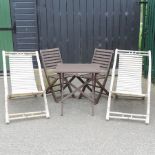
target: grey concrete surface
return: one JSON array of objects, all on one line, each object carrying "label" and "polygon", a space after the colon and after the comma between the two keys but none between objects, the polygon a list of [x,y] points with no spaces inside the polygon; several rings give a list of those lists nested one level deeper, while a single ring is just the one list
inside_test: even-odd
[{"label": "grey concrete surface", "polygon": [[[60,104],[53,101],[52,96],[48,96],[48,100],[51,117],[50,119],[43,118],[17,121],[13,121],[8,125],[5,124],[4,119],[4,92],[3,81],[4,80],[0,79],[0,155],[70,155],[133,155],[155,155],[155,86],[152,85],[151,104],[151,117],[150,124],[146,126],[143,122],[119,120],[114,120],[106,121],[105,118],[106,111],[107,97],[103,96],[100,100],[99,104],[95,106],[95,116],[91,116],[91,108],[90,103],[86,98],[80,99],[73,99],[71,98],[65,101],[64,106],[64,116],[60,116]],[[38,98],[28,99],[22,99],[15,101],[11,101],[10,106],[10,111],[20,111],[18,112],[42,108],[41,101],[42,103],[42,98]],[[145,106],[144,101],[138,100],[128,100],[118,99],[116,104],[113,104],[112,108],[118,109],[127,112],[142,112]]]}]

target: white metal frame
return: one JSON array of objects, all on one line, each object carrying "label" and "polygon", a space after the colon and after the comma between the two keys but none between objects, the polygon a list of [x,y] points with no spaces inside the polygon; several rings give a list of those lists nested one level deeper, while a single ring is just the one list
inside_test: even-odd
[{"label": "white metal frame", "polygon": [[[5,97],[5,122],[8,123],[12,120],[23,119],[29,118],[44,117],[48,118],[50,117],[49,112],[48,105],[47,101],[45,88],[43,80],[43,78],[39,56],[38,51],[32,52],[10,52],[2,51],[3,55],[3,65],[4,79]],[[14,93],[12,90],[10,95],[8,89],[8,87],[7,68],[6,61],[6,57],[9,57],[14,56],[16,57],[13,59],[19,58],[17,59],[23,58],[21,59],[27,58],[27,56],[31,57],[31,60],[34,55],[36,57],[38,66],[40,82],[41,84],[41,91],[37,88],[35,78],[33,78],[32,77],[31,82],[36,88],[37,89],[31,89],[31,88],[24,93],[24,90],[18,93]],[[10,96],[17,97],[19,97],[33,95],[33,96],[38,95],[38,94],[43,95],[44,101],[45,110],[43,111],[39,111],[20,113],[14,113],[10,114],[8,105],[9,106],[8,102],[10,98]],[[20,76],[22,76],[21,74],[19,77],[15,77],[18,79],[15,79],[17,83],[18,86],[17,87],[21,85],[21,84],[25,85],[24,84],[17,81],[20,80]],[[30,70],[33,70],[33,65],[28,63],[25,65],[28,65]],[[19,64],[14,63],[13,65],[16,69],[20,68],[18,66]],[[33,77],[32,72],[31,73],[27,73],[28,77],[26,78],[29,78],[29,75]],[[11,70],[10,72],[10,77],[11,75]],[[20,74],[20,71],[17,73]],[[15,60],[14,61],[15,63]],[[22,63],[21,64],[22,66]],[[34,75],[34,72],[33,73]]]},{"label": "white metal frame", "polygon": [[[112,75],[109,94],[107,105],[106,121],[107,120],[109,120],[111,118],[120,119],[124,119],[141,121],[145,121],[146,124],[149,124],[150,116],[150,102],[151,84],[151,51],[140,51],[122,50],[116,49],[115,52],[114,62],[112,71]],[[119,88],[118,90],[116,85],[116,90],[113,90],[115,78],[116,67],[118,56],[119,55],[133,56],[133,63],[136,56],[137,57],[141,58],[145,56],[148,57],[149,62],[148,71],[148,78],[147,85],[148,83],[147,89],[147,91],[144,95],[140,90],[140,88],[136,93],[125,91],[121,91],[120,93]],[[112,111],[110,110],[111,106],[111,99],[112,95],[119,95],[135,97],[141,97],[146,98],[147,105],[146,114],[139,114],[127,113]],[[135,83],[136,82],[131,80],[133,80],[131,76],[131,79],[129,79],[130,83],[128,83],[128,78],[127,81],[126,81],[128,85]],[[127,70],[125,71],[132,70],[130,65],[126,66],[123,67]],[[126,83],[124,83],[126,82],[122,83],[122,87],[125,87]],[[135,69],[139,64],[139,62],[136,62],[137,65],[133,68]],[[118,69],[118,77],[119,78],[119,67]],[[142,64],[140,61],[141,66],[141,70],[142,70]],[[121,62],[119,60],[119,66]],[[134,73],[139,76],[136,72]],[[121,77],[119,80],[123,80],[122,79]],[[142,82],[138,79],[139,81],[137,82]],[[140,71],[138,72],[139,74],[140,72]],[[117,78],[117,83],[118,81],[118,80]],[[127,59],[126,61],[128,61]],[[127,64],[126,62],[125,64]],[[142,76],[141,74],[140,76]]]}]

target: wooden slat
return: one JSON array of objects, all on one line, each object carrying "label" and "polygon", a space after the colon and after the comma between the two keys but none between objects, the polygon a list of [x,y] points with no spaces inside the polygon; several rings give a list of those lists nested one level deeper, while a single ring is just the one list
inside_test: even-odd
[{"label": "wooden slat", "polygon": [[103,60],[104,58],[105,61],[104,62],[108,62],[107,63],[111,60],[105,58],[109,58],[108,57],[104,57],[102,58],[98,57],[94,57],[93,60],[94,61],[98,62],[96,61],[101,62],[103,62]]},{"label": "wooden slat", "polygon": [[47,61],[46,60],[45,65],[57,65],[57,64],[62,62],[58,60],[57,60],[53,61],[52,60],[52,64],[51,61]]},{"label": "wooden slat", "polygon": [[54,48],[56,49],[51,49],[41,50],[41,55],[43,63],[45,70],[51,68],[52,69],[56,68],[56,67],[58,63],[62,63],[62,61],[61,56],[59,48]]},{"label": "wooden slat", "polygon": [[94,54],[92,61],[92,63],[100,64],[101,67],[107,69],[108,69],[109,65],[110,64],[113,52],[112,50],[99,49],[95,49]]},{"label": "wooden slat", "polygon": [[45,59],[48,63],[48,61],[52,61],[59,60],[60,62],[60,57],[58,56],[54,57],[50,57],[52,58],[46,57],[45,58]]},{"label": "wooden slat", "polygon": [[60,51],[58,52],[51,51],[51,53],[43,53],[43,54],[45,58],[49,56],[53,57],[58,56],[60,57]]},{"label": "wooden slat", "polygon": [[53,51],[51,52],[53,53],[48,53],[51,51],[46,51],[43,53],[44,55],[57,54],[59,53],[59,50],[55,50]]}]

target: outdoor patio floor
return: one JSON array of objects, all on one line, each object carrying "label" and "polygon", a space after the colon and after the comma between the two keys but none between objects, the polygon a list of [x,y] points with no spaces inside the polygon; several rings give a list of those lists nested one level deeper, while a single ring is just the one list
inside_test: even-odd
[{"label": "outdoor patio floor", "polygon": [[[108,121],[105,120],[106,109],[107,101],[107,97],[101,97],[99,104],[95,106],[95,116],[91,116],[91,108],[90,103],[86,98],[80,99],[75,99],[71,98],[65,101],[64,106],[64,116],[60,116],[60,104],[54,102],[52,96],[48,96],[48,102],[51,115],[50,119],[43,118],[17,121],[13,121],[8,125],[5,124],[4,115],[4,93],[3,80],[1,77],[0,82],[0,155],[46,155],[110,155],[121,155],[119,154],[128,155],[132,154],[137,155],[155,155],[155,85],[152,85],[151,104],[151,115],[150,124],[148,125],[142,122],[122,120],[117,120],[111,119]],[[15,101],[11,104],[11,111],[15,111],[32,110],[36,108],[40,108],[40,101],[43,101],[41,97],[40,98],[22,99]],[[140,104],[141,100],[125,100],[119,99],[115,102],[119,102],[112,108],[118,108],[123,110],[127,112],[132,111],[139,112],[144,109],[145,104]]]}]

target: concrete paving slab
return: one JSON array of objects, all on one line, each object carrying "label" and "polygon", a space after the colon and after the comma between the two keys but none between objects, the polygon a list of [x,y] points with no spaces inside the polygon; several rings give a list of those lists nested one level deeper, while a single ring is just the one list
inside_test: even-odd
[{"label": "concrete paving slab", "polygon": [[[0,79],[0,155],[62,155],[132,155],[130,154],[138,155],[155,155],[155,86],[152,84],[151,104],[151,120],[149,125],[145,125],[144,123],[135,121],[118,120],[114,120],[106,121],[105,118],[106,111],[107,97],[101,97],[99,104],[95,106],[95,116],[91,116],[91,108],[90,103],[86,98],[80,99],[75,99],[71,98],[65,101],[64,106],[64,116],[60,116],[60,104],[54,102],[52,96],[48,96],[48,101],[51,115],[50,119],[43,118],[39,119],[35,119],[16,121],[11,122],[9,125],[6,125],[4,121],[4,94],[3,79]],[[42,108],[41,101],[42,103],[42,98],[25,99],[17,101],[11,104],[10,109],[13,111],[20,111],[29,110]],[[142,112],[144,110],[145,104],[138,101],[131,100],[131,101],[126,100],[118,99],[118,106],[114,104],[113,108],[121,108],[121,110],[128,111]],[[146,86],[144,83],[144,87]]]}]

